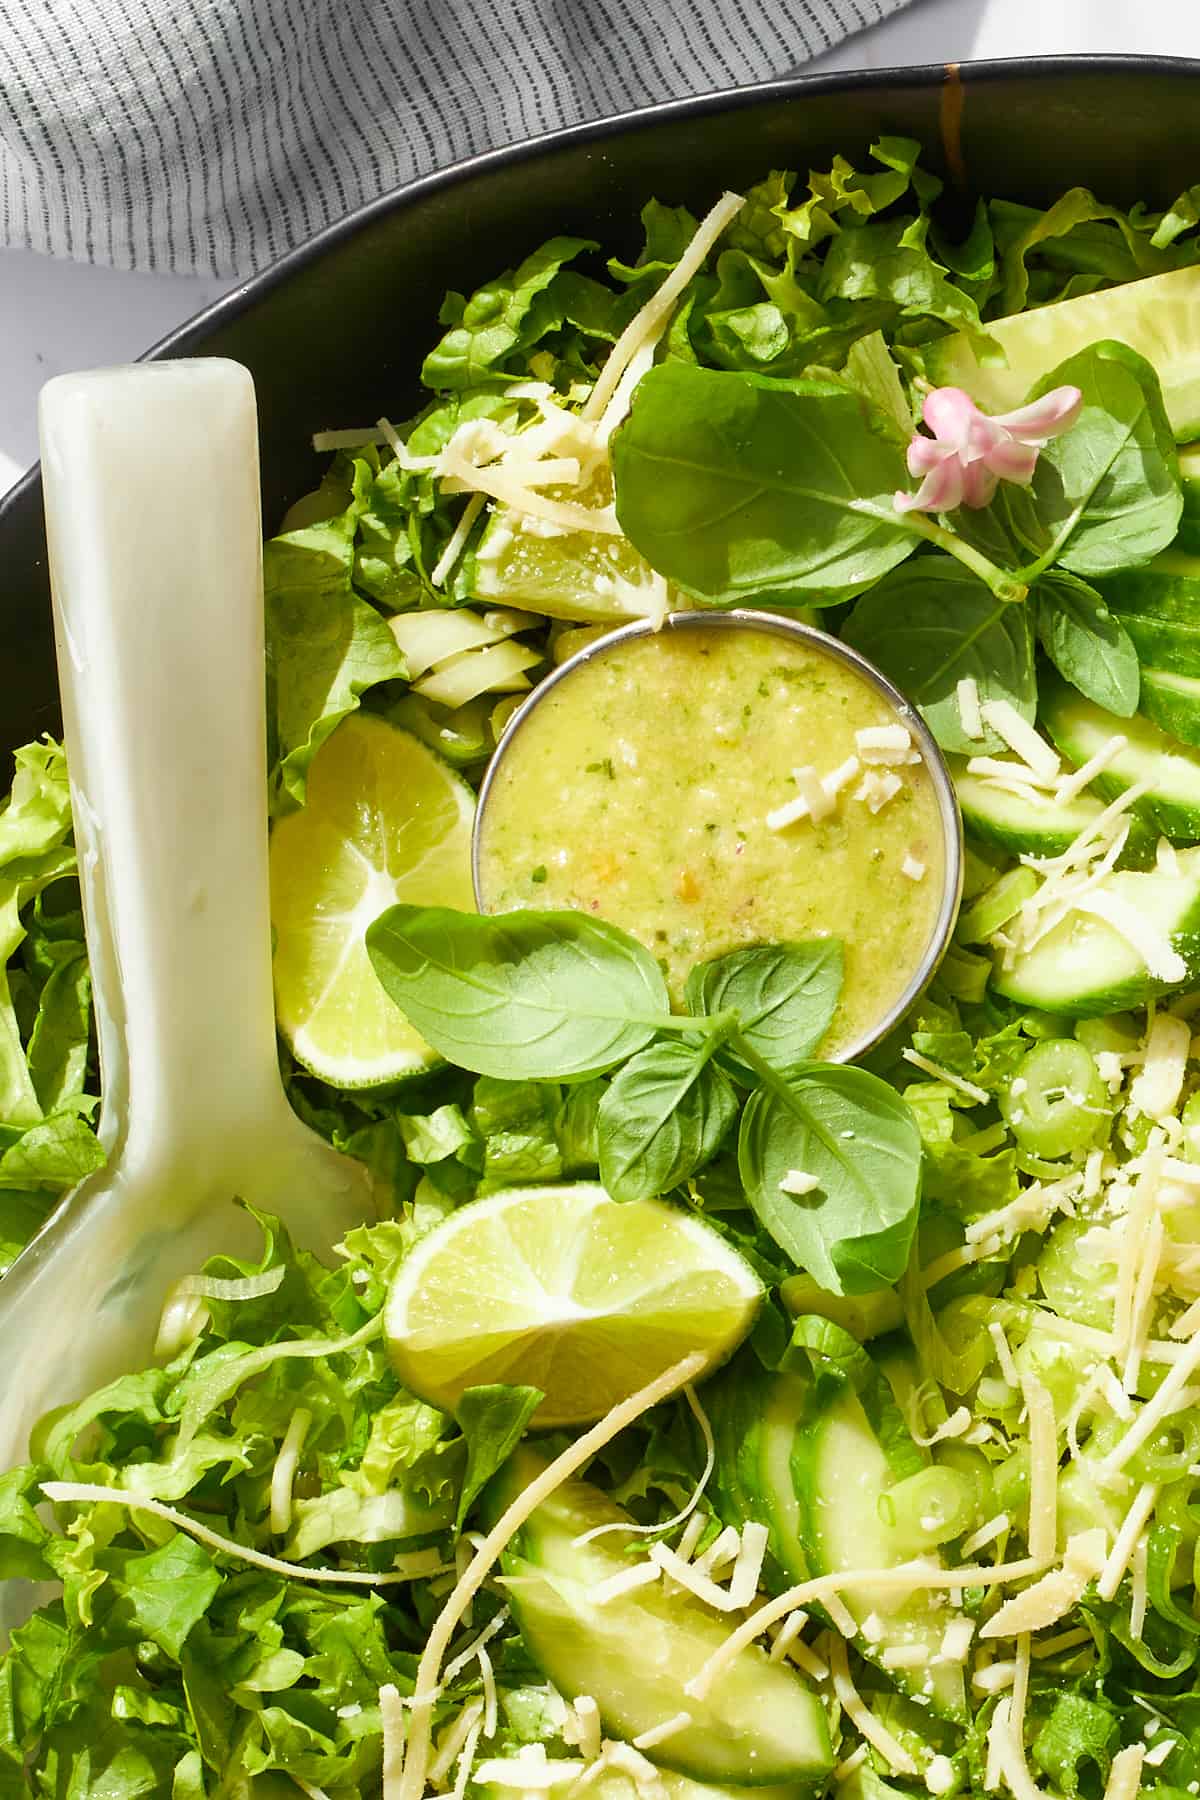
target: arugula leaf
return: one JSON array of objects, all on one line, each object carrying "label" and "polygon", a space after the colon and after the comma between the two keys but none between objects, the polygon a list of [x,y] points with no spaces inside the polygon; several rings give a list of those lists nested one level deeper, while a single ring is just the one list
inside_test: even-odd
[{"label": "arugula leaf", "polygon": [[586,250],[599,248],[595,241],[563,236],[549,239],[517,266],[479,288],[468,301],[451,294],[442,308],[441,321],[451,327],[425,359],[421,373],[422,384],[434,390],[469,389],[485,383],[511,380],[511,360],[560,324],[563,316],[551,290],[558,271]]},{"label": "arugula leaf", "polygon": [[383,913],[366,931],[367,950],[384,989],[438,1053],[472,1072],[509,1078],[568,1081],[603,1072],[645,1046],[670,1009],[662,970],[648,951],[614,926],[575,912],[516,911],[488,917],[445,909],[399,905]]},{"label": "arugula leaf", "polygon": [[619,1070],[600,1103],[598,1118],[599,1173],[602,1184],[613,1199],[621,1202],[651,1198],[667,1193],[712,1159],[737,1115],[738,1101],[729,1078],[712,1063],[714,1040],[699,1045],[665,1039],[642,1050]]},{"label": "arugula leaf", "polygon": [[[788,1073],[814,1054],[833,1019],[843,984],[844,956],[842,941],[832,937],[810,942],[752,946],[693,967],[687,978],[686,999],[690,1010],[710,1015],[731,1009],[738,1013],[738,1034],[755,1052],[782,1073]],[[732,1045],[723,1047],[722,1057],[748,1076]]]},{"label": "arugula leaf", "polygon": [[1119,717],[1130,717],[1137,709],[1140,687],[1140,667],[1136,651],[1121,621],[1109,609],[1095,589],[1066,571],[1048,571],[1034,588],[1038,637],[1045,651],[1061,675],[1089,699]]},{"label": "arugula leaf", "polygon": [[[861,1069],[815,1064],[796,1072],[786,1088],[762,1087],[752,1094],[743,1114],[739,1143],[739,1167],[750,1205],[768,1232],[798,1267],[808,1270],[826,1290],[841,1294],[865,1293],[897,1281],[905,1269],[917,1222],[921,1155],[920,1135],[910,1109],[887,1083]],[[781,1185],[792,1170],[815,1176],[818,1188],[803,1197],[787,1193]]]},{"label": "arugula leaf", "polygon": [[1038,512],[1050,535],[1050,545],[1026,574],[1030,580],[1056,561],[1078,576],[1101,576],[1146,563],[1175,539],[1183,504],[1176,450],[1156,374],[1150,364],[1125,345],[1105,340],[1067,359],[1034,387],[1031,400],[1058,386],[1074,385],[1084,393],[1083,409],[1075,425],[1041,449],[1031,487]]},{"label": "arugula leaf", "polygon": [[965,754],[1002,749],[1002,741],[990,731],[983,740],[966,738],[957,706],[957,682],[973,677],[981,700],[1006,699],[1031,723],[1036,713],[1036,692],[1031,625],[1027,607],[998,600],[983,583],[946,556],[920,556],[912,565],[888,576],[860,599],[842,631],[845,640],[875,662],[918,707],[941,747]]},{"label": "arugula leaf", "polygon": [[454,1529],[460,1532],[475,1499],[517,1446],[544,1395],[541,1390],[530,1386],[494,1384],[472,1387],[463,1393],[454,1414],[467,1443],[467,1463],[458,1503]]},{"label": "arugula leaf", "polygon": [[304,803],[308,770],[316,751],[343,718],[358,707],[360,694],[376,683],[405,676],[404,661],[384,619],[353,591],[354,545],[359,519],[366,506],[372,478],[368,462],[356,458],[345,476],[323,489],[327,515],[269,540],[264,549],[269,721],[272,728],[272,803],[275,813],[293,810]]},{"label": "arugula leaf", "polygon": [[876,430],[866,403],[843,385],[830,382],[781,382],[749,374],[716,371],[673,361],[652,368],[639,382],[630,416],[614,437],[612,451],[617,513],[622,529],[649,563],[688,593],[718,605],[770,600],[826,605],[859,592],[909,555],[915,544],[914,530],[894,510],[891,496],[908,482],[902,450]]}]

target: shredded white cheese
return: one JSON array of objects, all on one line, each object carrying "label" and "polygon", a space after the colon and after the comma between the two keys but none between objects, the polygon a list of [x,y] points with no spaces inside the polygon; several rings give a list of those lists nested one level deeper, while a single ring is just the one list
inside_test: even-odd
[{"label": "shredded white cheese", "polygon": [[652,1584],[661,1578],[663,1568],[655,1560],[634,1564],[613,1574],[597,1584],[590,1591],[589,1598],[594,1605],[603,1606],[634,1591]]},{"label": "shredded white cheese", "polygon": [[1104,1800],[1136,1800],[1140,1785],[1145,1749],[1143,1745],[1132,1744],[1119,1751],[1114,1758],[1104,1793]]},{"label": "shredded white cheese", "polygon": [[973,1534],[963,1542],[962,1551],[964,1555],[973,1555],[997,1539],[1010,1529],[1011,1521],[1009,1513],[1000,1513],[989,1520]]},{"label": "shredded white cheese", "polygon": [[1030,1457],[1029,1523],[1027,1538],[1030,1554],[1040,1560],[1050,1560],[1054,1557],[1057,1538],[1057,1498],[1058,1458],[1055,1415],[1051,1395],[1042,1383],[1027,1377],[1021,1384],[1028,1414]]},{"label": "shredded white cheese", "polygon": [[996,732],[1014,753],[1019,756],[1044,779],[1053,781],[1057,777],[1060,766],[1060,758],[1052,748],[1006,699],[984,701],[981,706],[983,722]]},{"label": "shredded white cheese", "polygon": [[1066,1616],[1078,1602],[1090,1581],[1102,1571],[1106,1560],[1106,1535],[1102,1527],[1097,1527],[1069,1538],[1061,1569],[1051,1571],[1003,1604],[980,1629],[982,1639],[1010,1637],[1047,1628]]},{"label": "shredded white cheese", "polygon": [[686,1711],[682,1711],[641,1733],[632,1740],[632,1747],[639,1751],[649,1750],[666,1741],[691,1725],[693,1716]]},{"label": "shredded white cheese", "polygon": [[884,772],[868,771],[854,794],[854,798],[865,803],[872,815],[876,815],[903,789],[903,782],[900,777],[889,771]]},{"label": "shredded white cheese", "polygon": [[402,1699],[396,1686],[390,1682],[380,1688],[378,1696],[382,1723],[382,1766],[383,1800],[400,1800],[405,1730]]},{"label": "shredded white cheese", "polygon": [[796,1196],[804,1196],[818,1189],[820,1185],[819,1178],[799,1169],[789,1169],[778,1183],[779,1191]]},{"label": "shredded white cheese", "polygon": [[270,1487],[269,1523],[272,1534],[278,1536],[286,1535],[291,1525],[293,1489],[295,1474],[312,1419],[311,1412],[305,1408],[297,1408],[290,1421],[273,1470]]},{"label": "shredded white cheese", "polygon": [[1191,1042],[1191,1031],[1187,1022],[1165,1011],[1158,1011],[1148,1034],[1143,1067],[1132,1083],[1129,1103],[1136,1109],[1158,1121],[1175,1112],[1182,1089]]},{"label": "shredded white cheese", "polygon": [[910,1047],[906,1047],[902,1053],[903,1059],[940,1082],[952,1087],[977,1103],[986,1103],[990,1097],[985,1089],[956,1074]]},{"label": "shredded white cheese", "polygon": [[1125,1573],[1135,1553],[1137,1543],[1153,1509],[1158,1496],[1158,1484],[1144,1483],[1139,1489],[1124,1518],[1111,1551],[1097,1580],[1097,1594],[1103,1600],[1110,1601],[1115,1597]]},{"label": "shredded white cheese", "polygon": [[968,1656],[975,1628],[972,1620],[964,1616],[955,1618],[946,1626],[938,1655],[947,1662],[963,1664]]},{"label": "shredded white cheese", "polygon": [[679,261],[657,290],[625,328],[610,352],[582,411],[584,420],[598,420],[605,412],[627,367],[643,343],[659,330],[689,283],[703,265],[712,248],[745,203],[744,196],[726,192],[705,216]]},{"label": "shredded white cheese", "polygon": [[977,741],[984,737],[984,729],[977,683],[973,677],[964,677],[959,680],[956,687],[956,700],[962,732],[966,738]]},{"label": "shredded white cheese", "polygon": [[749,1606],[756,1595],[769,1539],[768,1527],[760,1523],[751,1521],[742,1526],[740,1546],[729,1581],[729,1594],[732,1605],[739,1609]]},{"label": "shredded white cheese", "polygon": [[1114,733],[1096,753],[1076,770],[1067,774],[1060,779],[1055,790],[1055,797],[1059,804],[1069,804],[1128,746],[1128,739],[1123,735]]},{"label": "shredded white cheese", "polygon": [[857,730],[855,734],[856,746],[859,756],[864,763],[888,765],[904,761],[912,747],[911,733],[901,724],[894,723],[883,726],[865,727]]},{"label": "shredded white cheese", "polygon": [[830,1648],[830,1661],[835,1697],[864,1740],[880,1753],[895,1773],[914,1775],[918,1772],[915,1760],[865,1704],[851,1678],[845,1644],[835,1639]]}]

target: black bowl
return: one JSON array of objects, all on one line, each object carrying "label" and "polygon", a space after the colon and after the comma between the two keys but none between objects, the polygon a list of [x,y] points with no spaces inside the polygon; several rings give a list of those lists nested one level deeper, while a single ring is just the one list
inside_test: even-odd
[{"label": "black bowl", "polygon": [[[1045,206],[1070,186],[1084,184],[1117,205],[1166,205],[1200,172],[1200,62],[1179,59],[1062,57],[808,76],[682,101],[561,132],[468,161],[373,202],[221,300],[147,353],[154,358],[222,354],[247,364],[257,382],[261,419],[265,517],[270,525],[313,481],[318,464],[309,446],[313,430],[409,414],[417,403],[416,370],[437,332],[437,310],[447,288],[469,289],[559,231],[595,236],[609,249],[635,251],[639,208],[650,195],[704,210],[721,189],[752,182],[771,168],[827,165],[834,151],[859,161],[880,132],[916,136],[947,183],[947,205],[968,216],[978,193]],[[39,480],[35,469],[0,504],[0,752],[59,725]]]}]

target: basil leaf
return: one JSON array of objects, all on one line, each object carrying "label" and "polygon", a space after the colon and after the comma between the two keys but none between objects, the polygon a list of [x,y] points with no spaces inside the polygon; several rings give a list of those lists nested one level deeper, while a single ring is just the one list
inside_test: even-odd
[{"label": "basil leaf", "polygon": [[602,1072],[644,1047],[670,1008],[662,971],[649,952],[617,927],[575,912],[516,911],[494,916],[477,916],[444,908],[397,905],[377,918],[365,934],[369,956],[385,990],[434,1049],[464,1070],[506,1078],[567,1081]]},{"label": "basil leaf", "polygon": [[621,1202],[658,1197],[680,1184],[714,1156],[737,1115],[738,1101],[730,1079],[712,1063],[712,1044],[697,1046],[675,1039],[654,1043],[630,1060],[615,1076],[601,1101],[598,1114],[599,1169],[601,1182],[613,1199]]},{"label": "basil leaf", "polygon": [[1082,390],[1085,405],[1075,425],[1041,449],[1031,486],[1038,512],[1051,534],[1051,546],[1031,572],[1036,574],[1056,560],[1079,576],[1103,575],[1144,564],[1174,540],[1182,510],[1182,494],[1174,441],[1156,374],[1150,364],[1125,345],[1104,340],[1064,361],[1032,389],[1031,399],[1067,383]]},{"label": "basil leaf", "polygon": [[467,1444],[467,1464],[459,1496],[455,1530],[460,1532],[474,1500],[516,1447],[544,1395],[541,1390],[531,1386],[494,1384],[469,1388],[463,1394],[454,1413]]},{"label": "basil leaf", "polygon": [[1038,637],[1046,653],[1064,679],[1105,710],[1122,717],[1131,717],[1137,708],[1140,689],[1140,668],[1136,650],[1120,620],[1110,612],[1100,595],[1086,583],[1065,571],[1051,571],[1037,583],[1034,593]]},{"label": "basil leaf", "polygon": [[941,747],[967,755],[1005,747],[994,732],[979,740],[965,737],[957,702],[957,684],[962,678],[974,678],[981,700],[1006,699],[1031,723],[1036,710],[1036,687],[1030,619],[1025,606],[997,600],[987,587],[948,556],[923,556],[913,564],[888,576],[859,601],[841,633],[846,641],[869,657],[917,705]]},{"label": "basil leaf", "polygon": [[[735,1009],[739,1017],[739,1034],[754,1051],[783,1073],[811,1058],[832,1021],[843,984],[844,956],[841,940],[827,938],[809,942],[765,945],[739,950],[693,968],[687,979],[686,998],[689,1010],[709,1015]],[[732,1065],[748,1074],[732,1046],[726,1045],[721,1053]]]},{"label": "basil leaf", "polygon": [[893,493],[909,483],[900,445],[883,435],[863,399],[839,383],[777,381],[751,374],[716,371],[673,361],[652,368],[638,385],[630,417],[614,437],[612,454],[618,519],[625,534],[653,567],[691,594],[719,605],[773,599],[826,605],[858,593],[910,554],[916,538],[893,508]]},{"label": "basil leaf", "polygon": [[[862,1069],[810,1064],[806,1072],[795,1074],[786,1093],[766,1086],[753,1092],[743,1113],[738,1152],[740,1173],[751,1208],[776,1243],[827,1290],[841,1294],[865,1293],[896,1282],[905,1270],[917,1222],[922,1141],[912,1112],[890,1086]],[[807,1195],[790,1195],[781,1185],[792,1170],[815,1177],[819,1186]]]}]

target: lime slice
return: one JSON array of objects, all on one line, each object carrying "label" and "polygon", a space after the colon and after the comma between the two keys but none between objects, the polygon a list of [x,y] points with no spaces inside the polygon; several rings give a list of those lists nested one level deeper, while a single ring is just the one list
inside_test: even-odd
[{"label": "lime slice", "polygon": [[[547,532],[541,521],[497,504],[492,510],[473,557],[471,589],[477,601],[525,608],[549,617],[614,625],[656,611],[653,571],[625,537],[581,531]],[[605,465],[584,490],[546,489],[546,495],[596,507],[612,503],[612,476]]]},{"label": "lime slice", "polygon": [[410,734],[370,715],[355,713],[343,721],[316,754],[309,773],[306,806],[274,826],[270,848],[275,993],[278,1026],[297,1061],[319,1077],[340,1087],[365,1087],[393,1082],[423,1071],[439,1060],[383,991],[370,964],[363,939],[367,926],[396,901],[474,910],[469,852],[475,795],[435,753]]},{"label": "lime slice", "polygon": [[542,1427],[583,1423],[601,1415],[693,1350],[707,1354],[711,1368],[728,1356],[749,1330],[761,1300],[762,1286],[750,1266],[708,1224],[657,1199],[617,1205],[598,1184],[512,1189],[488,1195],[455,1211],[420,1242],[399,1270],[387,1302],[384,1326],[400,1381],[430,1403],[451,1411],[468,1387],[501,1382],[536,1386],[546,1395],[534,1419]]}]

